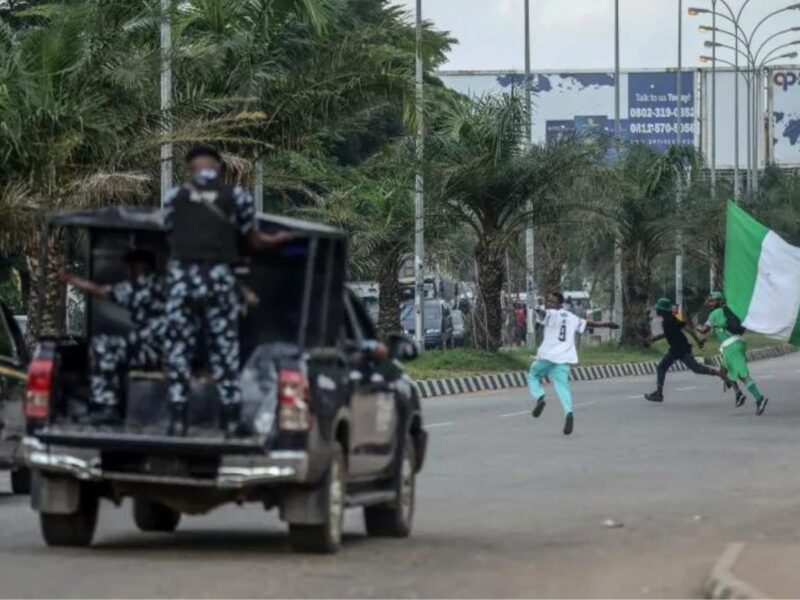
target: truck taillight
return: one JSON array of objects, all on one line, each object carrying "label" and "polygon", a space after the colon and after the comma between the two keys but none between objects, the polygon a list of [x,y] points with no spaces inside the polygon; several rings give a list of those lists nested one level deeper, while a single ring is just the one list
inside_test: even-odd
[{"label": "truck taillight", "polygon": [[50,411],[50,404],[52,389],[52,382],[54,367],[53,361],[48,359],[35,359],[29,366],[26,390],[25,407],[25,416],[30,419],[44,420],[48,418]]},{"label": "truck taillight", "polygon": [[279,428],[286,431],[307,431],[311,425],[310,402],[310,389],[308,381],[304,374],[300,371],[284,369],[280,371],[279,380]]}]

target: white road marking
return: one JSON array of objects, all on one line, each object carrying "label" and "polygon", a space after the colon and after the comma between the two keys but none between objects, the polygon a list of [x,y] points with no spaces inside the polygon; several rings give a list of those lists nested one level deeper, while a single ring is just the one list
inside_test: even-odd
[{"label": "white road marking", "polygon": [[449,426],[454,424],[454,422],[445,422],[443,423],[439,423],[427,425],[427,429],[433,428],[444,427]]},{"label": "white road marking", "polygon": [[596,404],[595,402],[591,402],[589,403],[584,403],[576,404],[575,407],[580,408],[585,407],[592,406]]},{"label": "white road marking", "polygon": [[640,395],[628,396],[628,399],[642,399],[644,398],[644,394],[638,394]]},{"label": "white road marking", "polygon": [[762,379],[774,379],[776,376],[773,374],[768,374],[766,375],[760,375],[759,378]]},{"label": "white road marking", "polygon": [[523,411],[519,412],[511,413],[500,415],[499,418],[507,418],[530,414],[531,411]]},{"label": "white road marking", "polygon": [[677,390],[678,392],[682,392],[695,390],[698,389],[698,386],[690,386],[692,387],[678,388]]}]

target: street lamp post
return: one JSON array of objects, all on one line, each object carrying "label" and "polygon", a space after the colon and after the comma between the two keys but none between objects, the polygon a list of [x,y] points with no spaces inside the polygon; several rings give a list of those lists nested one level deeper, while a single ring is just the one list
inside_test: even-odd
[{"label": "street lamp post", "polygon": [[[711,87],[712,91],[711,96],[712,105],[711,110],[711,188],[712,202],[715,208],[717,204],[716,167],[716,151],[717,135],[716,131],[717,101],[716,97],[717,89],[716,85],[717,67],[716,59],[717,49],[716,45],[717,39],[717,12],[716,10],[717,0],[712,0],[712,25],[713,29],[712,38],[714,45],[712,55],[712,76]],[[709,283],[712,293],[717,287],[716,282],[717,278],[716,265],[713,245],[709,253],[711,261]]]},{"label": "street lamp post", "polygon": [[[529,222],[525,231],[526,263],[526,294],[527,316],[527,345],[531,348],[535,347],[535,321],[536,295],[535,272],[535,234],[532,222],[533,217],[532,210],[532,202],[530,199],[527,203],[527,218]],[[526,126],[526,147],[530,147],[532,143],[532,89],[530,11],[530,0],[524,0],[524,9],[525,53],[525,84],[527,119]]]},{"label": "street lamp post", "polygon": [[423,170],[424,152],[424,94],[422,44],[423,25],[422,16],[422,0],[416,0],[416,116],[417,124],[415,194],[415,238],[414,261],[415,293],[414,297],[415,315],[415,338],[421,350],[424,349],[425,332],[424,327],[424,310],[425,306],[424,287],[425,250],[424,245],[424,174]]},{"label": "street lamp post", "polygon": [[[678,47],[677,92],[676,124],[677,132],[677,149],[682,152],[683,143],[682,120],[683,103],[682,94],[682,78],[683,18],[683,1],[678,0]],[[676,238],[675,277],[675,302],[682,310],[684,305],[683,272],[684,257],[683,252],[683,237],[682,232],[679,228]],[[676,201],[679,214],[681,209],[683,188],[683,175],[681,172],[676,192]],[[684,154],[680,153],[682,167]]]},{"label": "street lamp post", "polygon": [[[753,49],[756,34],[763,25],[772,18],[783,13],[795,10],[800,11],[800,2],[791,4],[771,12],[764,16],[748,34],[741,26],[741,17],[752,0],[745,0],[738,12],[734,12],[727,0],[712,0],[712,10],[692,7],[688,13],[693,16],[711,13],[714,19],[714,24],[712,28],[701,26],[702,31],[711,30],[715,33],[719,32],[734,37],[735,43],[733,47],[718,43],[715,38],[708,46],[729,48],[734,51],[735,87],[735,195],[738,200],[740,191],[739,164],[739,75],[743,75],[748,87],[747,104],[748,181],[750,190],[757,190],[759,183],[760,128],[762,95],[761,91],[762,71],[757,68],[761,52],[768,43],[780,35],[793,31],[800,31],[800,27],[791,27],[778,32],[766,38],[754,54]],[[719,30],[716,25],[717,15],[734,25],[734,32]],[[739,54],[746,58],[747,68],[744,73],[739,70]],[[724,6],[728,14],[717,11],[715,6],[719,2]],[[790,43],[773,49],[773,53],[781,48],[794,44]],[[716,52],[711,61],[716,64]]]},{"label": "street lamp post", "polygon": [[[616,156],[619,161],[620,155],[622,134],[621,129],[621,79],[620,56],[620,21],[619,0],[615,0],[615,120]],[[619,325],[621,330],[624,319],[623,284],[622,253],[622,244],[617,236],[614,247],[614,294],[613,319]]]}]

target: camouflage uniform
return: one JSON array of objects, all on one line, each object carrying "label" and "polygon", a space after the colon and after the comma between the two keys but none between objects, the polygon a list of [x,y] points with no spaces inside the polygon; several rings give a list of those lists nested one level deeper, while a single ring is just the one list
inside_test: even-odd
[{"label": "camouflage uniform", "polygon": [[[208,352],[209,365],[217,385],[221,402],[225,405],[241,404],[240,374],[239,317],[241,305],[237,281],[231,265],[224,263],[215,264],[172,259],[168,265],[168,294],[167,309],[166,362],[169,381],[169,397],[173,403],[187,402],[193,361],[200,333],[204,334]],[[256,228],[256,212],[252,196],[239,186],[233,189],[235,202],[232,221],[240,235],[246,236]],[[174,224],[174,200],[181,188],[173,189],[166,199],[164,209],[165,228],[170,232]]]},{"label": "camouflage uniform", "polygon": [[117,404],[121,389],[120,373],[131,368],[159,368],[162,362],[162,342],[165,331],[165,316],[166,290],[163,278],[153,273],[138,276],[135,280],[121,282],[109,287],[109,300],[129,311],[133,329],[125,336],[100,335],[93,338],[91,345],[91,383],[92,399],[95,404],[112,406]]}]

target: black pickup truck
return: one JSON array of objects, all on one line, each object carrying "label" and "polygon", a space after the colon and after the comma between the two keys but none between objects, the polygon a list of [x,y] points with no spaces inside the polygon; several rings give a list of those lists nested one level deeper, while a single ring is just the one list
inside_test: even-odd
[{"label": "black pickup truck", "polygon": [[[417,356],[413,342],[400,335],[378,342],[374,327],[362,305],[345,287],[346,238],[342,231],[312,223],[261,214],[258,221],[261,231],[292,231],[295,239],[284,247],[249,256],[236,270],[241,283],[259,299],[242,317],[239,330],[242,352],[241,384],[244,398],[239,437],[225,438],[219,427],[219,404],[215,386],[204,373],[202,359],[196,367],[189,405],[189,429],[187,437],[169,436],[166,382],[162,371],[129,371],[124,378],[122,405],[125,422],[119,426],[96,426],[86,417],[90,398],[88,348],[93,335],[123,334],[132,327],[124,309],[92,298],[79,310],[72,306],[62,334],[40,340],[29,368],[25,407],[27,434],[25,440],[26,459],[33,474],[32,505],[39,514],[44,539],[48,545],[88,546],[92,542],[101,497],[119,505],[126,496],[132,498],[134,522],[143,531],[174,531],[182,514],[203,514],[225,503],[256,502],[279,510],[281,519],[288,523],[291,545],[299,551],[334,552],[339,548],[345,508],[362,507],[369,535],[404,537],[410,533],[414,511],[415,477],[423,465],[427,442],[417,392],[399,362]],[[116,208],[52,216],[45,235],[59,234],[68,266],[93,280],[107,284],[125,278],[124,254],[133,248],[155,252],[162,270],[167,259],[167,242],[158,210]]]}]

